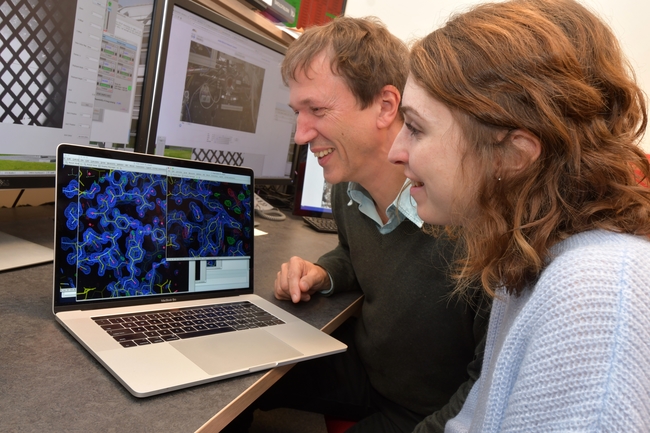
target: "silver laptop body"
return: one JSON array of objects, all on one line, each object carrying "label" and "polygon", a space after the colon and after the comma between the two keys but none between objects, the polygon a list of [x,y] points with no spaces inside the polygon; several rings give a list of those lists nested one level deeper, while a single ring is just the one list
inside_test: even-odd
[{"label": "silver laptop body", "polygon": [[344,351],[345,345],[253,293],[254,236],[253,219],[253,171],[246,168],[66,144],[61,144],[57,150],[53,311],[58,322],[68,331],[135,396],[144,397]]}]

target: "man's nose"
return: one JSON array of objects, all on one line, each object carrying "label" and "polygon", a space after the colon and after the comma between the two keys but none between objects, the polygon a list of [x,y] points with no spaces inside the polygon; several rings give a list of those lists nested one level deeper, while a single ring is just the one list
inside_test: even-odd
[{"label": "man's nose", "polygon": [[296,131],[294,137],[295,142],[300,145],[309,143],[311,141],[319,134],[314,127],[313,123],[309,120],[303,115],[299,114],[296,119]]}]

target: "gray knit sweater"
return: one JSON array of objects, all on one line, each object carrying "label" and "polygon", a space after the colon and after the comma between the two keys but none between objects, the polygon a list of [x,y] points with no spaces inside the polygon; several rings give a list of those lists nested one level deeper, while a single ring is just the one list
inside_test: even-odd
[{"label": "gray knit sweater", "polygon": [[552,248],[553,259],[533,287],[518,297],[501,294],[494,301],[487,340],[483,374],[472,390],[461,413],[447,424],[447,431],[455,433],[490,433],[607,432],[644,433],[650,431],[650,241],[645,238],[597,230],[573,235]]}]

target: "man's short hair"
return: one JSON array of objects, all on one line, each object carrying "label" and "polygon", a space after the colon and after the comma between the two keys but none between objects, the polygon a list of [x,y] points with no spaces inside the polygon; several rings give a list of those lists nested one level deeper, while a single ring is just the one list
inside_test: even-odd
[{"label": "man's short hair", "polygon": [[361,18],[339,17],[324,25],[310,27],[296,40],[289,47],[282,65],[282,74],[285,85],[301,71],[309,77],[309,69],[314,59],[324,52],[329,54],[331,68],[333,73],[343,78],[363,110],[371,105],[385,85],[394,85],[401,94],[404,88],[408,72],[407,64],[408,49],[402,41],[391,33],[379,19],[372,17]]}]

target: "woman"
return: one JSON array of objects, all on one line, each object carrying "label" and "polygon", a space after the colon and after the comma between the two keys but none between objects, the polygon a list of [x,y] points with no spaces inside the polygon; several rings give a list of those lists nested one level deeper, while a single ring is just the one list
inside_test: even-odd
[{"label": "woman", "polygon": [[451,19],[446,25],[414,44],[411,50],[410,73],[403,97],[404,126],[388,155],[393,163],[403,164],[420,216],[428,223],[458,226],[463,247],[457,270],[458,292],[478,281],[494,299],[482,372],[459,414],[445,425],[448,432],[650,431],[650,191],[647,187],[650,167],[638,144],[647,125],[646,102],[611,30],[597,17],[574,0],[516,0],[482,5]]}]

